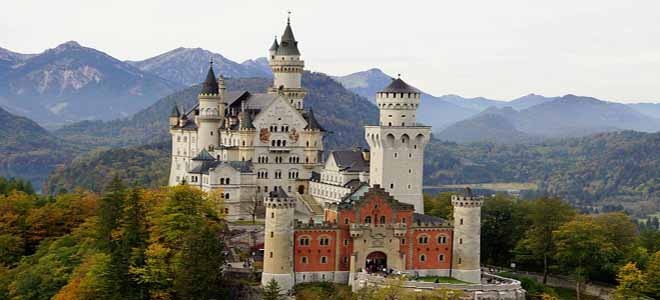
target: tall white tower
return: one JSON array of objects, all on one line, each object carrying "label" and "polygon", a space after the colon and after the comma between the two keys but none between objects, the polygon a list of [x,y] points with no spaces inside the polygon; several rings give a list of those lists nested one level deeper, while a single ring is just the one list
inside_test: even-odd
[{"label": "tall white tower", "polygon": [[380,113],[380,126],[365,126],[366,140],[370,147],[371,158],[370,167],[370,186],[379,185],[391,194],[398,201],[414,205],[415,212],[424,214],[423,193],[423,161],[424,149],[430,138],[431,126],[422,126],[416,123],[416,112],[420,102],[421,92],[409,85],[397,77],[388,86],[378,93],[376,98]]},{"label": "tall white tower", "polygon": [[269,92],[282,93],[296,109],[303,110],[303,99],[307,92],[302,87],[301,82],[304,66],[304,61],[300,59],[300,52],[298,49],[298,42],[296,41],[290,25],[290,18],[287,18],[287,26],[278,44],[277,37],[269,50],[269,62],[274,76],[273,85]]},{"label": "tall white tower", "polygon": [[223,97],[224,83],[222,90],[213,72],[212,62],[201,91],[198,96],[199,106],[199,115],[197,116],[198,132],[198,149],[207,149],[215,147],[219,144],[219,128],[224,116],[225,105]]},{"label": "tall white tower", "polygon": [[293,265],[294,233],[293,222],[294,224],[295,199],[288,196],[280,186],[263,200],[266,208],[265,222],[264,255],[262,279],[262,285],[266,286],[270,280],[274,279],[283,291],[288,291],[295,285],[294,278]]},{"label": "tall white tower", "polygon": [[480,243],[481,221],[481,207],[483,204],[483,197],[474,197],[468,187],[464,196],[452,195],[452,199],[454,223],[452,277],[471,283],[480,283],[481,278],[480,261]]}]

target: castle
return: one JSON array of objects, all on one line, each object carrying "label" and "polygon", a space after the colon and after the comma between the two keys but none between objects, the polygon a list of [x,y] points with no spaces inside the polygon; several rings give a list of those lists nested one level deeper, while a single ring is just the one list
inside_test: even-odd
[{"label": "castle", "polygon": [[365,273],[400,271],[425,276],[450,276],[473,284],[481,281],[480,258],[480,214],[482,199],[468,194],[451,198],[454,209],[453,221],[424,215],[422,185],[424,149],[430,138],[431,128],[417,123],[416,114],[420,104],[421,92],[398,78],[377,94],[377,105],[380,111],[379,125],[365,126],[365,138],[370,150],[332,151],[324,162],[323,149],[324,129],[304,103],[306,91],[300,84],[304,65],[288,19],[286,28],[279,41],[275,39],[269,51],[268,59],[274,75],[273,84],[267,93],[227,92],[222,77],[217,78],[211,66],[198,98],[199,104],[186,112],[175,106],[170,117],[170,131],[172,138],[172,159],[169,185],[185,184],[197,186],[205,191],[218,190],[224,201],[223,211],[229,220],[247,219],[258,205],[265,210],[263,284],[274,278],[285,291],[302,282],[327,281],[352,284],[358,273]]}]

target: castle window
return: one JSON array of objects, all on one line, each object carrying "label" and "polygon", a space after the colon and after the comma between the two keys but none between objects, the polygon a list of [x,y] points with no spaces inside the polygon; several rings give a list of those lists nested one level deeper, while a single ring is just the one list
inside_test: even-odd
[{"label": "castle window", "polygon": [[386,222],[386,218],[385,216],[381,216],[380,219],[380,224],[385,224]]},{"label": "castle window", "polygon": [[421,254],[419,260],[420,258],[420,262],[424,262],[426,260],[426,256],[423,254]]},{"label": "castle window", "polygon": [[447,242],[447,237],[443,235],[439,235],[441,236],[438,236],[438,243],[441,244],[446,244]]},{"label": "castle window", "polygon": [[213,131],[210,131],[210,135],[213,136]]},{"label": "castle window", "polygon": [[394,183],[391,183],[390,185],[390,189],[394,189]]},{"label": "castle window", "polygon": [[306,256],[302,256],[301,258],[301,262],[304,264],[307,264],[308,262],[308,260]]},{"label": "castle window", "polygon": [[274,232],[271,231],[270,233],[270,237],[273,238],[274,236]]},{"label": "castle window", "polygon": [[394,158],[398,158],[398,154],[396,151],[393,155]]},{"label": "castle window", "polygon": [[300,237],[299,244],[301,246],[309,246],[310,240],[308,237],[302,237],[301,239]]},{"label": "castle window", "polygon": [[329,244],[329,238],[323,237],[324,238],[320,238],[319,243],[320,246],[328,246]]},{"label": "castle window", "polygon": [[462,217],[460,220],[460,225],[463,225],[464,222]]},{"label": "castle window", "polygon": [[422,235],[418,238],[419,240],[419,244],[427,244],[428,242],[428,236],[424,235]]},{"label": "castle window", "polygon": [[322,256],[320,260],[321,265],[322,264],[326,264],[327,262],[327,258],[326,256]]},{"label": "castle window", "polygon": [[461,237],[459,240],[459,244],[462,244],[463,241]]},{"label": "castle window", "polygon": [[406,223],[406,218],[404,218],[406,217],[402,218],[401,223]]},{"label": "castle window", "polygon": [[349,242],[349,240],[348,239],[344,239],[344,243],[343,241],[344,246],[348,246]]},{"label": "castle window", "polygon": [[412,169],[410,169],[408,170],[409,174],[412,174]]},{"label": "castle window", "polygon": [[367,216],[366,218],[365,216],[365,224],[370,224],[371,222],[371,216]]},{"label": "castle window", "polygon": [[402,238],[401,240],[401,244],[404,245],[406,241],[405,238]]},{"label": "castle window", "polygon": [[344,222],[347,226],[349,223],[349,219],[347,218],[345,218]]},{"label": "castle window", "polygon": [[343,262],[344,264],[348,264],[349,260],[349,257],[348,256],[344,256],[343,258]]},{"label": "castle window", "polygon": [[226,178],[226,184],[229,185],[230,183],[230,178]]},{"label": "castle window", "polygon": [[271,213],[271,218],[275,218],[274,212]]},{"label": "castle window", "polygon": [[274,257],[273,256],[273,252],[270,252],[269,255],[270,258]]},{"label": "castle window", "polygon": [[463,263],[462,262],[462,258],[459,258],[458,261],[459,264]]},{"label": "castle window", "polygon": [[440,254],[438,257],[438,259],[441,263],[442,262],[445,260],[444,254]]},{"label": "castle window", "polygon": [[388,122],[388,126],[392,126],[392,123],[390,122]]},{"label": "castle window", "polygon": [[227,201],[230,197],[230,194],[228,193],[225,194],[225,198]]}]

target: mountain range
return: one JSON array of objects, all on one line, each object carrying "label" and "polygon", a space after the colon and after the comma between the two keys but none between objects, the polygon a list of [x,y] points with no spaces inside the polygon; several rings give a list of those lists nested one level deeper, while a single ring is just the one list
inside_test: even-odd
[{"label": "mountain range", "polygon": [[203,81],[208,70],[209,62],[212,62],[217,72],[225,77],[235,78],[258,77],[268,78],[272,77],[272,73],[266,58],[260,58],[253,60],[248,60],[240,64],[226,58],[220,54],[199,48],[185,48],[181,47],[145,60],[139,61],[126,61],[130,64],[145,72],[154,74],[173,82],[188,86],[196,85]]},{"label": "mountain range", "polygon": [[156,99],[169,94],[183,86],[143,71],[100,51],[82,46],[75,42],[70,41],[36,55],[13,55],[17,58],[10,62],[0,72],[0,105],[17,114],[27,116],[45,126],[52,127],[87,119],[101,119],[105,120],[128,116],[152,103]]},{"label": "mountain range", "polygon": [[[473,98],[466,98],[456,95],[433,96],[423,92],[418,120],[422,123],[432,126],[437,138],[460,142],[495,141],[502,143],[538,141],[545,138],[577,137],[595,133],[630,129],[639,131],[652,132],[660,130],[660,104],[645,103],[635,104],[625,104],[605,101],[590,97],[567,95],[560,97],[547,97],[535,94],[530,94],[508,101],[495,100],[481,97]],[[368,70],[334,78],[351,91],[366,97],[371,94],[370,100],[375,102],[375,93],[386,85],[392,78],[378,69]]]}]

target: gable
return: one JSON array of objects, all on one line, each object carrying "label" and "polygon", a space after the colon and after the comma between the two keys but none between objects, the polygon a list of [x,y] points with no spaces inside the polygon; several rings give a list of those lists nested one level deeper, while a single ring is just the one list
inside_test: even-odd
[{"label": "gable", "polygon": [[297,110],[281,96],[276,96],[278,97],[267,106],[258,114],[253,122],[254,126],[258,129],[267,128],[272,125],[287,125],[292,129],[297,129],[300,131],[307,126],[307,123],[298,110]]}]

